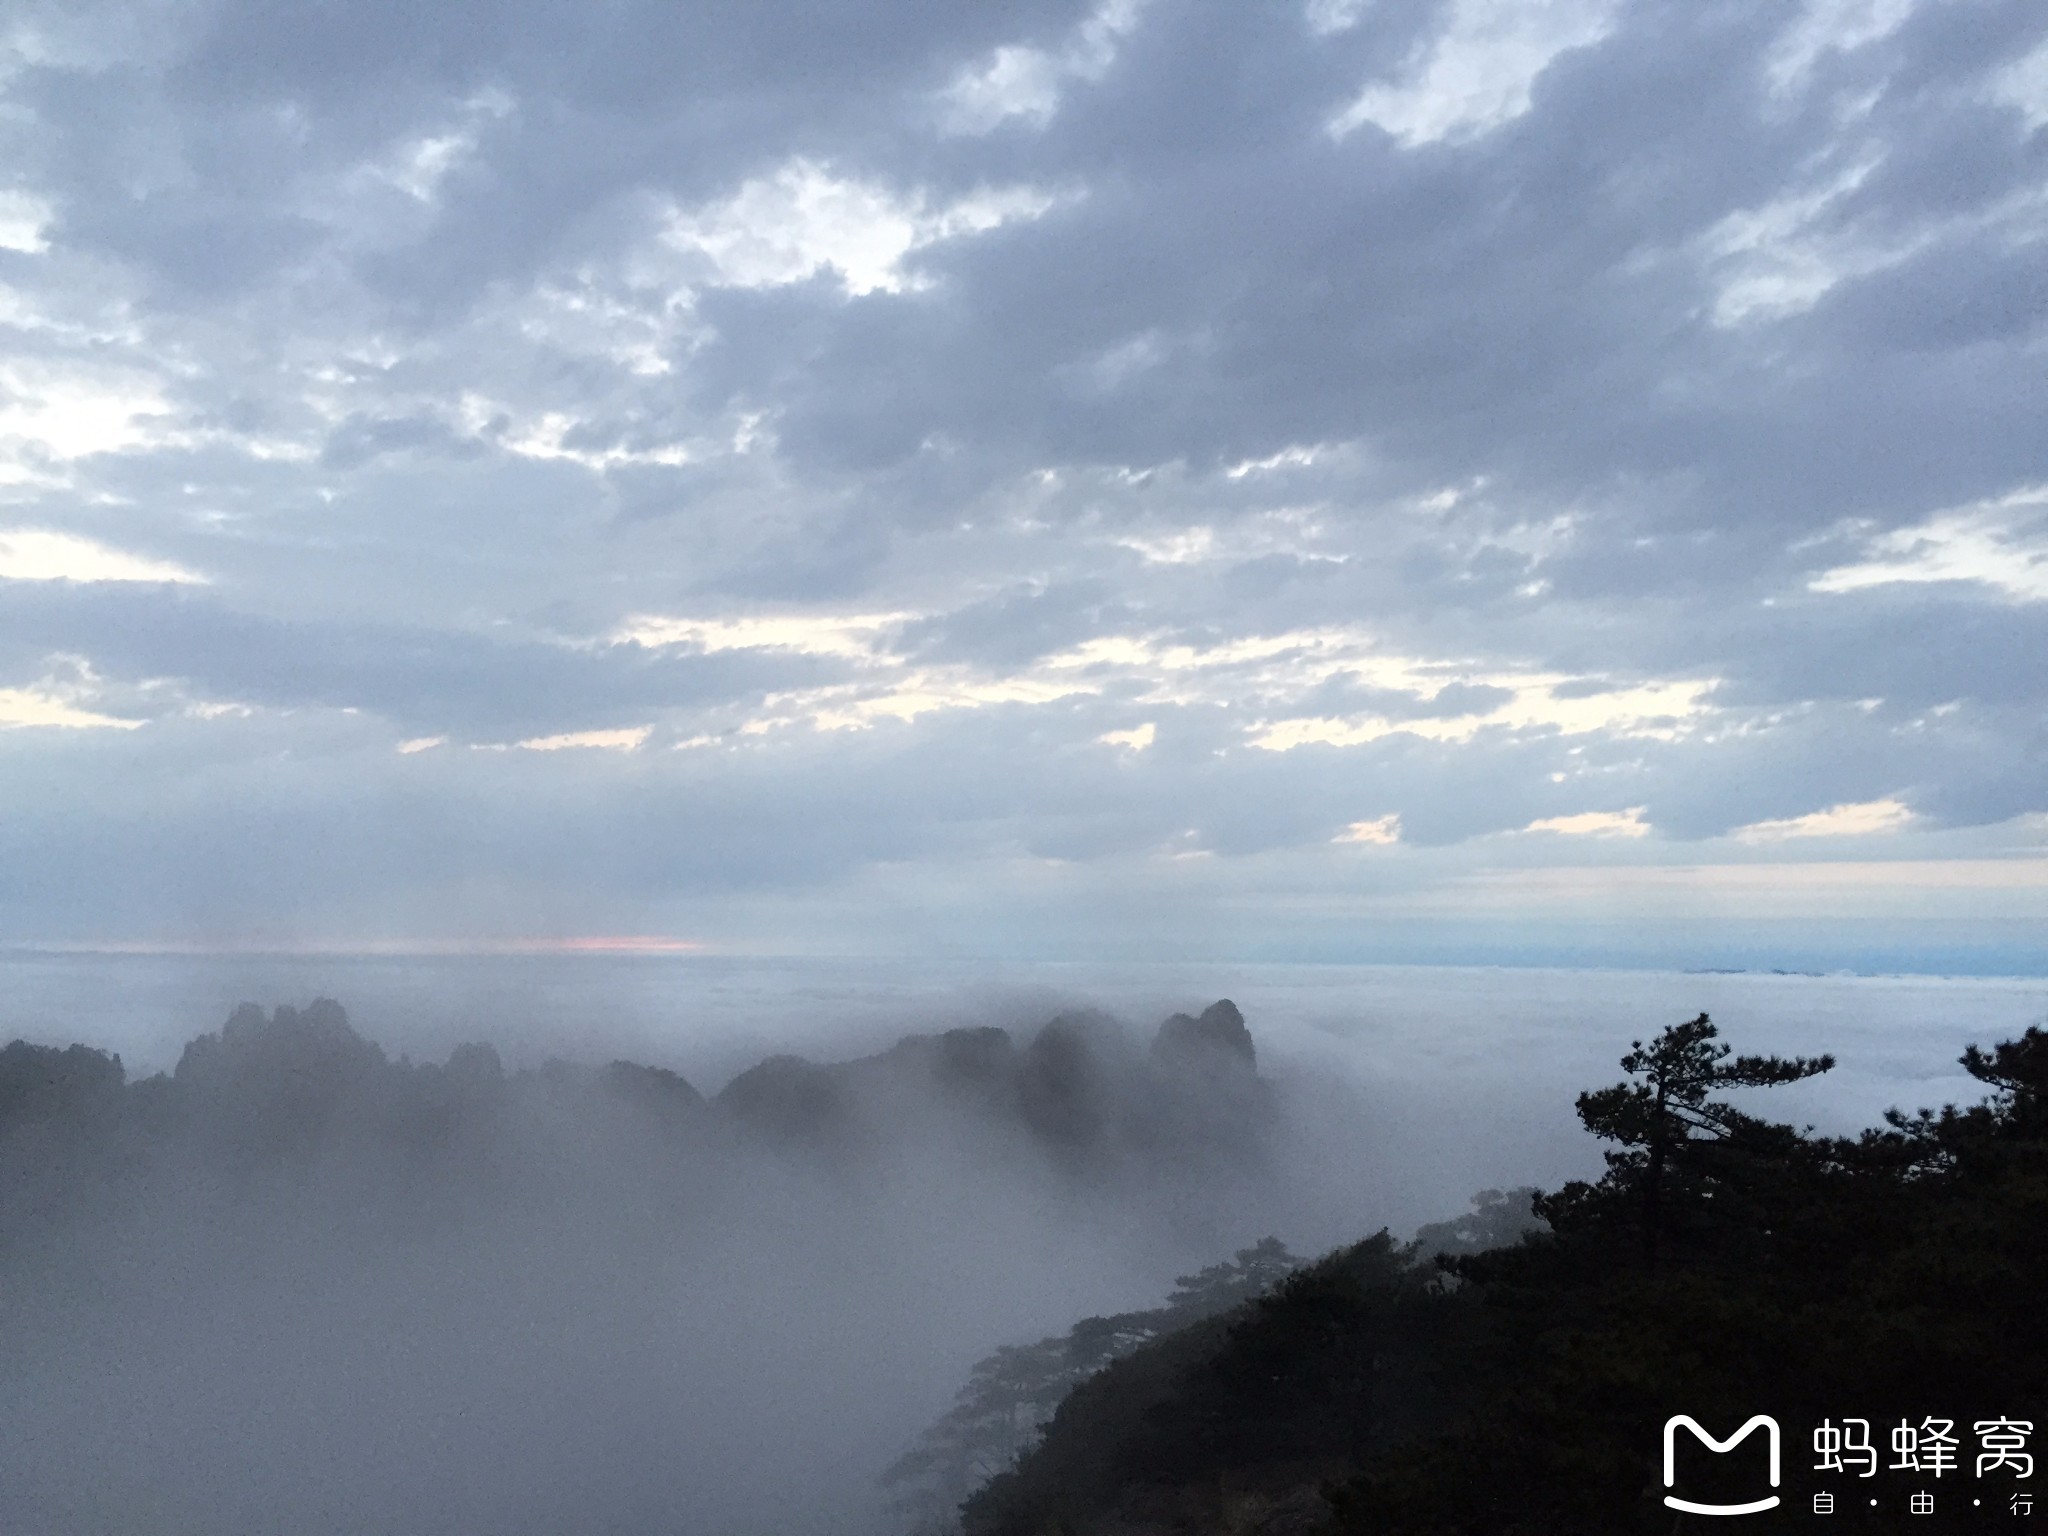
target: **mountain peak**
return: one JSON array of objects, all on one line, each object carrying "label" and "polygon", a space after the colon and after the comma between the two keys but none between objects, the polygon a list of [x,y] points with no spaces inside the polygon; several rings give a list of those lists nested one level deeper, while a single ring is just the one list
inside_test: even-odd
[{"label": "mountain peak", "polygon": [[1208,1067],[1219,1065],[1241,1066],[1244,1070],[1256,1072],[1256,1051],[1252,1036],[1236,1003],[1225,998],[1210,1005],[1198,1017],[1178,1012],[1164,1021],[1154,1039],[1151,1053],[1159,1062]]}]

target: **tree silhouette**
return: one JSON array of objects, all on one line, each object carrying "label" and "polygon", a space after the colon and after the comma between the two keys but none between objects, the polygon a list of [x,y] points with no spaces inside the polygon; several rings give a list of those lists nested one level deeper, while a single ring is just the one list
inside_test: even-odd
[{"label": "tree silhouette", "polygon": [[[1637,1206],[1645,1261],[1656,1266],[1672,1223],[1676,1197],[1690,1195],[1696,1204],[1715,1198],[1715,1148],[1751,1153],[1790,1152],[1800,1143],[1797,1134],[1748,1114],[1714,1095],[1723,1089],[1785,1085],[1832,1069],[1833,1055],[1813,1057],[1733,1056],[1705,1013],[1667,1029],[1647,1046],[1638,1039],[1619,1064],[1636,1080],[1579,1095],[1577,1113],[1589,1131],[1622,1147],[1604,1154],[1609,1172],[1598,1187],[1575,1183],[1536,1202],[1537,1213],[1562,1228],[1594,1206],[1612,1206],[1620,1198]],[[1726,1174],[1730,1160],[1722,1156],[1718,1171]]]},{"label": "tree silhouette", "polygon": [[1278,1238],[1270,1236],[1222,1261],[1176,1279],[1173,1292],[1162,1308],[1081,1319],[1069,1332],[1025,1345],[1004,1346],[975,1365],[950,1410],[921,1435],[916,1445],[883,1473],[882,1484],[894,1491],[898,1509],[920,1534],[955,1530],[954,1511],[972,1491],[1009,1467],[1036,1444],[1047,1421],[1075,1387],[1157,1337],[1227,1312],[1285,1280],[1301,1263]]},{"label": "tree silhouette", "polygon": [[[1313,1531],[1319,1536],[1557,1536],[1677,1530],[1657,1470],[1658,1430],[1676,1410],[1728,1427],[1766,1411],[1796,1440],[1850,1403],[1874,1425],[1918,1421],[1930,1403],[1987,1404],[1970,1412],[2037,1424],[2048,1412],[2038,1371],[2048,1337],[2048,1029],[1962,1053],[1962,1065],[1989,1093],[1982,1103],[1900,1113],[1858,1138],[1818,1137],[1737,1108],[1741,1091],[1793,1083],[1831,1068],[1831,1057],[1735,1056],[1703,1014],[1632,1045],[1622,1062],[1630,1080],[1579,1097],[1585,1127],[1609,1143],[1606,1175],[1534,1202],[1553,1230],[1524,1235],[1520,1192],[1482,1194],[1472,1215],[1427,1227],[1410,1246],[1370,1240],[1315,1263],[1226,1318],[1161,1335],[1078,1385],[1015,1467],[990,1481],[964,1507],[969,1536],[1040,1536],[1055,1530]],[[1838,1470],[1788,1456],[1781,1512],[1757,1528],[1789,1529],[1818,1492],[1839,1498]],[[1688,1471],[1702,1489],[1747,1474],[1733,1463]],[[1971,1505],[1929,1520],[1928,1531],[1974,1529]],[[1888,1510],[1904,1500],[1902,1484],[1884,1489]]]}]

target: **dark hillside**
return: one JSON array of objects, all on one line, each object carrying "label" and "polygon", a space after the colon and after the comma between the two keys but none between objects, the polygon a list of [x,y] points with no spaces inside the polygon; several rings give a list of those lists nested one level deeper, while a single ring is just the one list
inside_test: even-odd
[{"label": "dark hillside", "polygon": [[[1041,1442],[964,1505],[967,1536],[1108,1536],[1272,1532],[1499,1536],[1681,1531],[1697,1518],[1666,1506],[1660,1443],[1665,1420],[1684,1413],[1725,1436],[1758,1413],[1773,1416],[1783,1432],[1782,1485],[1761,1487],[1762,1461],[1689,1452],[1673,1464],[1681,1495],[1706,1503],[1777,1497],[1742,1529],[1803,1528],[1821,1512],[1845,1529],[1961,1531],[2029,1512],[2034,1430],[2048,1413],[2048,1036],[2039,1030],[1961,1061],[1992,1093],[1978,1106],[1893,1115],[1858,1139],[1823,1139],[1761,1119],[1722,1096],[1822,1073],[1833,1061],[1734,1057],[1702,1016],[1629,1053],[1630,1082],[1580,1096],[1586,1126],[1612,1144],[1607,1176],[1535,1200],[1552,1229],[1512,1243],[1516,1202],[1489,1191],[1472,1215],[1427,1229],[1406,1249],[1381,1234],[1307,1267],[1235,1312],[1162,1338],[1086,1380],[1060,1405]],[[1867,1477],[1853,1450],[1828,1465],[1829,1435],[1875,1439]]]}]

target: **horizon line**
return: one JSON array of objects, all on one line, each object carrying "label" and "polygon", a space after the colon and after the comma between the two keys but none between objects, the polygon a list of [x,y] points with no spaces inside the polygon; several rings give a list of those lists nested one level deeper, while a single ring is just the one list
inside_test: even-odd
[{"label": "horizon line", "polygon": [[1021,955],[901,955],[725,946],[671,935],[567,935],[466,939],[380,939],[316,942],[136,940],[0,940],[0,956],[95,956],[111,958],[272,959],[468,959],[575,956],[833,961],[912,965],[937,962],[1010,966],[1200,966],[1422,969],[1496,969],[1576,971],[1639,971],[1686,975],[1771,976],[1790,979],[1882,979],[1886,978],[2048,980],[2048,964],[2037,957],[2010,956],[2004,964],[1986,970],[1983,956],[1959,966],[1960,954],[1944,965],[1910,953],[1883,967],[1831,964],[1810,957],[1732,966],[1719,956],[1701,956],[1682,963],[1667,957],[1593,959],[1582,956],[1493,955],[1484,957],[1320,958],[1253,956],[1219,959]]},{"label": "horizon line", "polygon": [[479,957],[529,955],[617,954],[684,955],[716,953],[706,941],[663,935],[571,935],[481,939],[374,939],[303,942],[285,941],[80,940],[23,940],[0,942],[0,952],[121,956],[327,958],[380,957]]}]

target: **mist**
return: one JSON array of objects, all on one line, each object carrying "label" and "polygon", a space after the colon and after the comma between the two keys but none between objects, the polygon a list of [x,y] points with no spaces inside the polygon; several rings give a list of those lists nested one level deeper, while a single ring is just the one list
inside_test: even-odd
[{"label": "mist", "polygon": [[[1629,1033],[1664,1013],[1712,1006],[1746,1045],[1839,1051],[1845,1065],[1789,1109],[1794,1116],[1846,1129],[1886,1106],[1947,1098],[1959,1043],[2038,1013],[2038,987],[1841,978],[1259,970],[944,978],[815,967],[692,990],[693,973],[621,967],[497,973],[493,989],[464,991],[460,970],[347,971],[374,1022],[306,997],[201,1020],[174,1044],[193,978],[132,963],[109,968],[15,965],[12,1034],[1,1113],[0,1526],[24,1531],[897,1532],[876,1477],[948,1403],[972,1363],[1000,1345],[1060,1333],[1081,1317],[1158,1304],[1176,1278],[1271,1234],[1302,1254],[1455,1214],[1474,1190],[1586,1176],[1600,1165],[1571,1110],[1575,1092],[1608,1080]],[[1198,991],[1227,979],[1243,1011]],[[307,983],[306,970],[239,981]],[[58,1051],[69,1032],[100,1050]]]},{"label": "mist", "polygon": [[1004,1339],[1060,1329],[1084,1313],[1153,1300],[1178,1274],[1255,1237],[1292,1206],[1286,1164],[1305,1153],[1292,1099],[1255,1074],[1252,1040],[1227,1002],[1154,1031],[1101,1013],[1071,1012],[1016,1035],[985,1023],[911,1037],[881,1054],[829,1065],[773,1054],[705,1094],[667,1067],[555,1057],[511,1070],[487,1041],[420,1062],[358,1034],[336,1002],[249,1007],[186,1046],[170,1074],[127,1081],[111,1056],[11,1046],[0,1156],[6,1168],[5,1351],[0,1357],[0,1526],[31,1531],[878,1531],[890,1528],[875,1476],[949,1397],[967,1364]]}]

